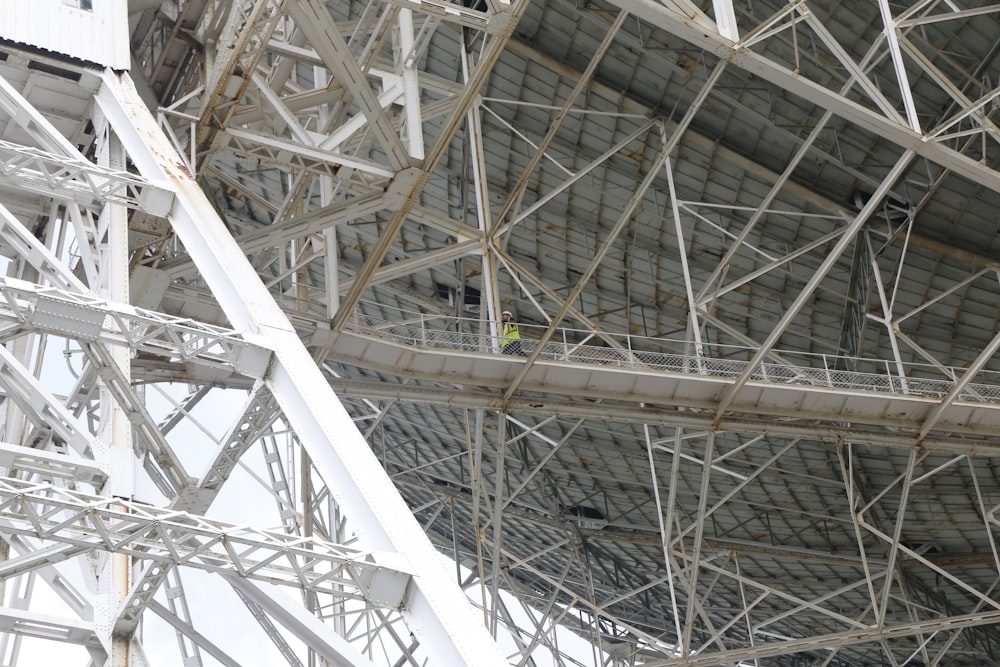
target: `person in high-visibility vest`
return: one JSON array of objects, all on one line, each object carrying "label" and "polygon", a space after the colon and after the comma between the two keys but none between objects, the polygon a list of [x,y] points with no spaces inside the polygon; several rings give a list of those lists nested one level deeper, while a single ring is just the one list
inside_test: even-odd
[{"label": "person in high-visibility vest", "polygon": [[503,339],[501,343],[501,353],[506,354],[524,355],[521,345],[520,336],[518,325],[510,311],[503,311],[502,315],[503,329]]}]

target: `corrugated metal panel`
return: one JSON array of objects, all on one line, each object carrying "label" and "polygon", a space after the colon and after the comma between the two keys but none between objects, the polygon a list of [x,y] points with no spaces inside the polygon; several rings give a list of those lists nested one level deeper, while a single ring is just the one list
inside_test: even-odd
[{"label": "corrugated metal panel", "polygon": [[127,10],[126,0],[4,0],[0,5],[0,36],[8,40],[37,47],[58,54],[119,69],[127,69],[129,65]]}]

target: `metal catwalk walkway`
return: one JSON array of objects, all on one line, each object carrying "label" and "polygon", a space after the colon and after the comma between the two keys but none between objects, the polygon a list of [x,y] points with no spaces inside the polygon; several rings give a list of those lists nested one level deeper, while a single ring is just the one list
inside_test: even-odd
[{"label": "metal catwalk walkway", "polygon": [[[996,373],[980,372],[973,383],[964,369],[860,359],[856,371],[838,369],[836,356],[775,353],[751,374],[751,379],[738,391],[721,419],[711,418],[746,368],[753,349],[710,345],[716,356],[698,357],[684,351],[692,346],[685,341],[604,334],[600,340],[593,333],[561,329],[538,351],[536,339],[545,329],[521,324],[524,357],[500,354],[495,336],[471,332],[481,328],[480,321],[406,313],[394,320],[356,314],[336,339],[334,357],[341,362],[421,380],[506,389],[516,382],[518,392],[611,400],[684,413],[725,430],[728,415],[755,415],[761,429],[773,432],[807,421],[814,437],[836,424],[839,435],[851,434],[864,441],[864,428],[891,429],[896,446],[921,445],[951,449],[958,444],[954,437],[989,436],[1000,426],[1000,378]],[[525,362],[531,364],[518,383],[517,379]],[[740,419],[740,426],[745,428],[749,419]]]}]

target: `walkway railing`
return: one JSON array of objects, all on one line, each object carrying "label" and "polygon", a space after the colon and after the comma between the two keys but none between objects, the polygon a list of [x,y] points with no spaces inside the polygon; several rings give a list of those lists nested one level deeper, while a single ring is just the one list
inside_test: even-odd
[{"label": "walkway railing", "polygon": [[[705,345],[708,356],[692,355],[693,344],[685,340],[602,333],[600,337],[592,331],[561,328],[543,347],[537,358],[558,362],[726,378],[741,376],[755,352],[755,348],[724,345]],[[779,384],[839,388],[871,392],[936,397],[945,396],[956,384],[950,377],[961,378],[965,369],[924,364],[904,363],[902,375],[893,361],[859,358],[853,371],[840,370],[837,356],[775,350],[774,354],[788,363],[763,362],[752,373],[752,380]],[[347,326],[356,333],[385,339],[422,349],[459,351],[501,355],[500,338],[489,331],[489,324],[479,320],[399,311],[399,318],[392,320],[365,314],[362,303]],[[979,403],[1000,403],[1000,372],[984,371],[960,393],[960,400]],[[546,327],[520,324],[521,348],[524,355],[533,355]],[[606,340],[617,342],[621,347],[610,346]]]}]

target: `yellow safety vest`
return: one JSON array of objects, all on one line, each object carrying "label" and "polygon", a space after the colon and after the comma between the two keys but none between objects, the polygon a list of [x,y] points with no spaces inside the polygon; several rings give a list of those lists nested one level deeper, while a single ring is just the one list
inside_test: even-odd
[{"label": "yellow safety vest", "polygon": [[505,322],[503,326],[503,335],[502,348],[504,348],[514,340],[520,339],[520,336],[518,326],[515,322]]}]

